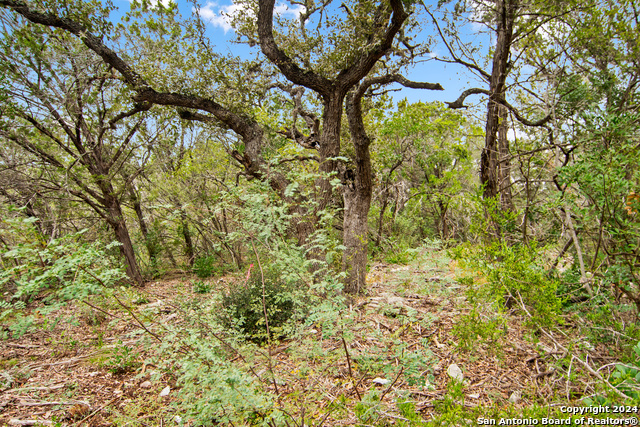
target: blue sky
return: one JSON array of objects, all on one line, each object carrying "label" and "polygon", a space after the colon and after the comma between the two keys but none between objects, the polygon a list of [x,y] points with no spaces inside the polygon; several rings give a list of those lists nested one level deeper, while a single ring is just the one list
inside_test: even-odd
[{"label": "blue sky", "polygon": [[[431,59],[416,65],[404,76],[412,80],[439,83],[444,87],[445,91],[433,91],[401,88],[400,92],[393,92],[392,96],[396,101],[406,97],[410,102],[425,101],[454,101],[464,89],[481,85],[463,66],[443,63],[434,59]],[[229,22],[229,15],[248,13],[242,7],[229,0],[202,0],[199,7],[200,14],[207,24],[207,34],[210,39],[219,49],[220,53],[230,53],[244,57],[254,56],[258,48],[236,43],[237,36]],[[296,19],[302,7],[280,0],[276,1],[276,11],[283,19]],[[185,18],[195,12],[193,3],[183,0],[176,0],[181,13]],[[432,46],[432,54],[440,56],[447,54],[446,47],[440,43]],[[435,34],[431,25],[424,25],[419,36],[426,38]],[[130,3],[126,0],[119,0],[118,5],[124,8]],[[153,2],[160,1],[164,3],[173,0],[150,0]],[[472,103],[480,98],[468,98]],[[471,32],[478,31],[478,28],[470,28]]]}]

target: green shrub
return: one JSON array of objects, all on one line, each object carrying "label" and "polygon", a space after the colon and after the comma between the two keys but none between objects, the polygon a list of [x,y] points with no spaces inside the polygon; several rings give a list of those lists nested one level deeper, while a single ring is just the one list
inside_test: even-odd
[{"label": "green shrub", "polygon": [[[633,349],[635,364],[629,365],[618,363],[615,364],[615,369],[608,380],[610,384],[620,392],[631,398],[624,403],[627,405],[637,406],[640,402],[640,369],[637,365],[640,360],[640,342],[637,342]],[[594,396],[586,398],[584,401],[586,405],[616,406],[620,404],[620,396],[608,388],[604,388],[603,392],[599,393]]]},{"label": "green shrub", "polygon": [[[47,296],[51,299],[58,298],[63,300],[80,299],[88,295],[102,292],[105,287],[112,287],[126,277],[122,270],[113,267],[114,263],[104,252],[119,244],[113,243],[104,248],[98,242],[89,244],[83,241],[82,236],[85,230],[46,242],[37,238],[16,244],[7,251],[0,254],[0,289],[14,291],[10,299],[27,301],[33,298]],[[4,220],[13,233],[24,233],[32,236],[36,235],[33,224],[37,220],[34,218],[12,220]]]},{"label": "green shrub", "polygon": [[200,280],[195,280],[197,281],[192,281],[193,291],[196,293],[201,294],[205,294],[210,292],[211,290],[211,283]]},{"label": "green shrub", "polygon": [[453,331],[454,335],[458,338],[458,347],[464,351],[469,351],[474,349],[478,343],[484,343],[489,344],[488,350],[493,353],[500,352],[502,345],[502,340],[506,333],[506,319],[499,314],[490,315],[485,313],[477,307],[474,307],[469,314],[463,316],[455,325]]},{"label": "green shrub", "polygon": [[217,268],[216,264],[215,259],[211,254],[206,256],[196,258],[193,267],[193,271],[198,277],[202,279],[210,277],[216,272]]},{"label": "green shrub", "polygon": [[135,371],[140,364],[138,360],[139,354],[130,347],[126,345],[125,346],[121,340],[119,340],[110,357],[106,363],[103,366],[109,369],[110,372],[115,375],[120,375]]},{"label": "green shrub", "polygon": [[389,253],[385,258],[385,261],[391,264],[408,265],[414,260],[415,260],[418,254],[418,250],[414,249],[407,248],[407,249],[400,250]]},{"label": "green shrub", "polygon": [[[286,282],[275,272],[265,272],[264,284],[260,272],[254,270],[247,283],[232,289],[222,297],[222,302],[225,312],[221,320],[226,327],[237,327],[253,342],[264,342],[270,338],[277,338],[284,335],[284,327],[294,314],[297,304],[294,292],[295,284]],[[268,327],[271,337],[267,334],[267,323],[268,319]],[[265,321],[265,309],[267,317]]]},{"label": "green shrub", "polygon": [[475,247],[467,245],[461,245],[452,251],[453,258],[459,260],[463,266],[469,267],[477,271],[486,278],[486,283],[478,282],[469,290],[469,301],[493,300],[498,308],[520,310],[531,316],[530,321],[541,326],[549,326],[558,324],[562,301],[557,294],[559,282],[548,275],[543,266],[543,258],[535,242],[530,243],[530,245],[518,244],[510,246],[502,242],[493,242],[489,244]]}]

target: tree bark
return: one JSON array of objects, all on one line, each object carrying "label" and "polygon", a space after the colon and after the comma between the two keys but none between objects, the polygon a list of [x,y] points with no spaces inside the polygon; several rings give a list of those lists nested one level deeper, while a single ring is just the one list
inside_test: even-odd
[{"label": "tree bark", "polygon": [[189,266],[193,267],[195,259],[195,254],[194,247],[189,227],[188,218],[185,211],[180,207],[180,225],[185,244],[185,254]]},{"label": "tree bark", "polygon": [[[483,198],[488,201],[492,200],[499,201],[501,187],[502,183],[510,183],[510,176],[505,176],[510,170],[500,170],[500,148],[506,147],[499,147],[500,132],[501,126],[505,130],[503,142],[506,142],[506,130],[504,120],[506,115],[504,108],[506,85],[506,78],[508,73],[510,49],[513,37],[513,29],[519,0],[496,0],[496,45],[492,65],[492,71],[489,81],[489,98],[487,108],[487,114],[485,138],[485,145],[481,154],[480,169],[480,180],[483,187]],[[489,221],[491,225],[490,233],[496,238],[500,238],[501,232],[499,224],[490,218],[492,213],[488,213]],[[510,196],[503,201],[510,204]]]},{"label": "tree bark", "polygon": [[481,155],[481,165],[480,176],[483,187],[483,198],[488,199],[495,199],[499,192],[499,181],[498,132],[500,127],[502,106],[505,96],[506,79],[508,72],[508,63],[513,33],[513,28],[518,0],[496,0],[496,30],[497,40],[492,65],[492,71],[489,83],[489,98],[487,108],[487,118],[486,123],[485,146]]},{"label": "tree bark", "polygon": [[385,213],[388,203],[388,196],[386,188],[383,193],[383,198],[378,221],[378,228],[377,226],[378,231],[375,244],[375,248],[380,248],[382,238],[383,230],[384,213]]},{"label": "tree bark", "polygon": [[343,269],[347,274],[345,286],[345,291],[350,294],[356,294],[365,288],[368,245],[368,214],[371,202],[373,185],[372,176],[372,168],[369,148],[371,141],[365,130],[362,119],[361,100],[365,87],[363,86],[347,96],[346,110],[352,142],[355,149],[354,169],[353,180],[346,182],[343,190],[344,208],[343,231],[343,243],[346,248],[343,255]]},{"label": "tree bark", "polygon": [[120,251],[125,260],[126,272],[127,276],[139,285],[143,284],[144,280],[140,272],[136,259],[135,254],[128,230],[121,208],[119,200],[111,195],[107,200],[107,216],[106,221],[113,230],[117,240],[120,244]]},{"label": "tree bark", "polygon": [[133,208],[137,218],[141,233],[143,237],[150,261],[152,264],[157,260],[160,253],[159,248],[150,235],[144,216],[141,205],[141,201],[136,189],[132,182],[129,187],[129,193],[133,206]]},{"label": "tree bark", "polygon": [[439,215],[440,225],[440,230],[441,236],[443,240],[447,240],[449,236],[449,230],[447,218],[448,204],[443,202],[442,200],[438,200],[437,204],[438,204]]},{"label": "tree bark", "polygon": [[499,112],[498,147],[498,154],[499,158],[498,171],[500,203],[502,211],[515,211],[512,197],[511,182],[511,168],[509,142],[507,133],[508,129],[507,123],[508,115],[508,111],[506,107],[501,104]]}]

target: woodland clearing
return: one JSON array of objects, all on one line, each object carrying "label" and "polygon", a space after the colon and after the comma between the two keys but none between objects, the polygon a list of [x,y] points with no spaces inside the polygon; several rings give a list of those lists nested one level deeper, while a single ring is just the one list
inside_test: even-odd
[{"label": "woodland clearing", "polygon": [[[560,406],[586,406],[582,398],[608,392],[603,380],[610,379],[617,357],[605,343],[588,342],[584,334],[589,326],[565,315],[565,325],[545,331],[531,329],[522,314],[496,311],[487,305],[479,323],[470,322],[467,285],[457,282],[463,270],[441,250],[423,249],[409,265],[374,264],[367,277],[368,294],[354,297],[349,305],[343,307],[343,330],[326,331],[318,324],[303,325],[294,338],[259,345],[242,345],[229,354],[228,361],[256,374],[261,392],[270,395],[292,426],[448,424],[452,413],[470,420],[477,418],[568,416],[559,412]],[[84,302],[75,302],[43,318],[20,338],[3,340],[0,352],[3,375],[0,422],[10,425],[38,425],[141,426],[192,425],[181,409],[181,388],[171,367],[171,357],[158,348],[167,325],[180,328],[193,305],[204,306],[215,294],[233,286],[242,286],[242,277],[230,276],[213,279],[210,293],[196,294],[189,276],[182,275],[147,283],[143,288],[127,288],[118,293],[118,302],[93,297]],[[452,364],[458,365],[464,377],[461,382],[452,377]],[[480,325],[491,319],[502,319],[488,330]],[[37,311],[37,301],[27,309]]]}]

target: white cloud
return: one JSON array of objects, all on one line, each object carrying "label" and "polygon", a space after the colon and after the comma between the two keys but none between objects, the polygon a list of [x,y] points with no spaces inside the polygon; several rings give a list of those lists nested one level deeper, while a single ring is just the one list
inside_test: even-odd
[{"label": "white cloud", "polygon": [[470,13],[469,18],[471,21],[471,27],[474,32],[480,32],[486,29],[486,24],[484,23],[485,17],[488,12],[488,8],[486,4],[482,3],[481,1],[471,0],[467,4],[470,9]]},{"label": "white cloud", "polygon": [[[197,11],[203,19],[210,22],[213,26],[221,29],[226,33],[233,28],[231,22],[237,17],[244,15],[248,15],[255,18],[254,12],[242,4],[233,3],[228,5],[220,5],[214,2],[209,2]],[[304,6],[298,5],[292,6],[282,3],[277,3],[274,9],[274,14],[283,17],[299,18],[300,14],[306,10]],[[161,0],[164,1],[172,1],[170,0]]]},{"label": "white cloud", "polygon": [[173,3],[172,0],[159,0],[161,1],[155,0],[150,0],[150,2],[154,7],[158,5],[158,3],[162,4],[165,8],[167,8]]},{"label": "white cloud", "polygon": [[[154,8],[160,3],[163,7],[168,8],[171,4],[175,3],[171,0],[147,0],[149,5],[152,7],[150,8]],[[130,3],[133,3],[137,1],[139,5],[141,3],[140,0],[129,0]]]},{"label": "white cloud", "polygon": [[296,5],[292,7],[290,5],[282,3],[277,3],[274,9],[274,13],[279,16],[284,17],[289,17],[298,19],[300,15],[306,11],[305,7],[301,5]]},{"label": "white cloud", "polygon": [[198,12],[203,19],[210,22],[215,27],[221,28],[226,33],[232,29],[231,23],[233,19],[242,13],[246,13],[250,10],[245,10],[242,5],[234,3],[230,5],[220,6],[216,3],[208,2],[205,6],[201,7]]}]

